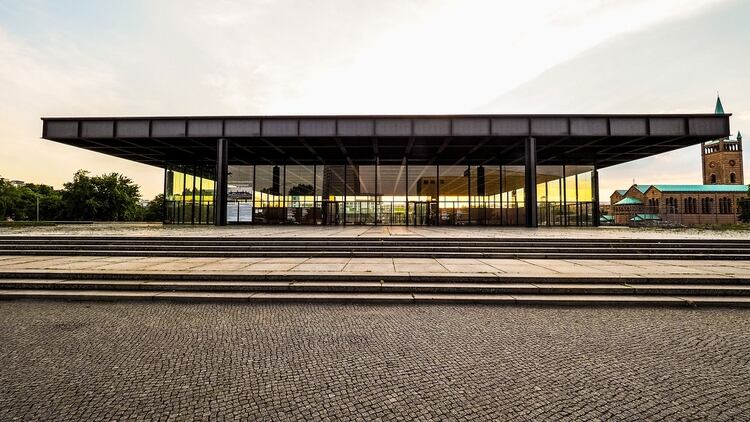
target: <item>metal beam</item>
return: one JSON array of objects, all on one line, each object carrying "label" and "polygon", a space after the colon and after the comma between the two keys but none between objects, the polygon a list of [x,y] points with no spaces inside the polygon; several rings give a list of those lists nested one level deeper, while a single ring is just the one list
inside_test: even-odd
[{"label": "metal beam", "polygon": [[526,227],[538,227],[537,214],[536,169],[536,138],[530,137],[525,139],[525,185],[524,194],[526,221]]},{"label": "metal beam", "polygon": [[228,176],[228,140],[225,138],[220,138],[217,140],[216,159],[216,181],[214,197],[214,224],[217,226],[223,226],[227,225],[227,212]]},{"label": "metal beam", "polygon": [[592,224],[593,226],[598,227],[600,224],[600,216],[599,193],[599,189],[598,168],[595,163],[592,175],[592,197],[593,201],[592,218],[593,219]]}]

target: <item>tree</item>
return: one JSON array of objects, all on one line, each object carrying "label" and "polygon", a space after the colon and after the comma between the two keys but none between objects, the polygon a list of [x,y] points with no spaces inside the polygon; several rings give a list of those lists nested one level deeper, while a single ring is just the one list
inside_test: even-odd
[{"label": "tree", "polygon": [[139,187],[130,179],[118,173],[111,173],[93,177],[89,176],[87,171],[79,170],[75,174],[72,182],[65,183],[62,193],[62,199],[65,206],[65,218],[73,220],[122,221],[132,221],[138,219],[140,212],[138,202],[140,198]]},{"label": "tree", "polygon": [[18,211],[17,207],[20,201],[20,194],[17,188],[8,181],[4,180],[0,180],[0,211],[3,220],[10,218],[17,219]]},{"label": "tree", "polygon": [[40,220],[51,220],[56,219],[59,214],[62,207],[60,192],[47,185],[29,184],[25,184],[18,186],[14,185],[7,181],[1,179],[0,184],[0,218],[5,219],[9,217],[15,220],[35,220],[37,216],[37,199],[39,202],[39,214]]},{"label": "tree", "polygon": [[114,221],[131,221],[139,219],[141,209],[139,205],[140,196],[139,187],[129,178],[117,173],[110,173],[93,178],[97,196],[99,207],[97,214],[97,220]]},{"label": "tree", "polygon": [[91,177],[88,176],[88,171],[82,170],[78,170],[74,175],[73,181],[64,184],[64,188],[62,192],[62,197],[65,208],[64,211],[64,218],[72,220],[93,220],[95,217],[100,206],[97,199],[96,188]]},{"label": "tree", "polygon": [[299,184],[290,188],[288,194],[297,196],[314,195],[314,189],[313,185],[305,184]]},{"label": "tree", "polygon": [[143,212],[142,217],[143,221],[156,221],[160,222],[164,221],[164,194],[158,194],[150,201],[143,207]]}]

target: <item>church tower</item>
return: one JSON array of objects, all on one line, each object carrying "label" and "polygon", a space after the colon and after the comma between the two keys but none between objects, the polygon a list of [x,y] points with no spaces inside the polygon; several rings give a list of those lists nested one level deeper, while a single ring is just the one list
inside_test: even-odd
[{"label": "church tower", "polygon": [[[736,138],[729,137],[702,143],[702,157],[703,179],[704,185],[719,184],[744,184],[743,166],[742,157],[742,134],[738,131]],[[715,114],[725,114],[720,98],[717,96],[715,108]]]}]

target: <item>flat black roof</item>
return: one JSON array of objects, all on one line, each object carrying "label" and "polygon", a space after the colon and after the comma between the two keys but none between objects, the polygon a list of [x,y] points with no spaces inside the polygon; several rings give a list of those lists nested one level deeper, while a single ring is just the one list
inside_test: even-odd
[{"label": "flat black roof", "polygon": [[211,164],[215,162],[216,139],[224,137],[230,140],[230,164],[309,164],[372,163],[377,156],[382,164],[399,163],[406,157],[415,164],[524,164],[524,139],[531,136],[537,139],[538,165],[579,164],[596,164],[601,168],[674,150],[729,135],[729,114],[618,114],[472,115],[235,116],[197,117],[65,117],[43,118],[42,138],[159,167],[169,164]]}]

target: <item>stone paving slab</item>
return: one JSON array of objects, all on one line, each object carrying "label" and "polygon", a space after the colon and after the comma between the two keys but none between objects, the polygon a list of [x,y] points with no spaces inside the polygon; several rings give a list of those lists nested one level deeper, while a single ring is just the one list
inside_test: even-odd
[{"label": "stone paving slab", "polygon": [[539,295],[529,294],[527,295],[512,295],[517,304],[582,304],[586,303],[591,304],[625,304],[629,302],[645,305],[656,305],[661,304],[680,305],[684,303],[687,299],[677,297],[659,296],[629,295],[577,295],[573,294],[567,295]]},{"label": "stone paving slab", "polygon": [[0,261],[0,271],[51,271],[65,273],[113,272],[120,273],[168,273],[176,271],[185,274],[197,273],[208,274],[279,274],[288,273],[309,274],[324,274],[375,275],[380,274],[424,276],[456,276],[539,277],[548,276],[556,278],[577,277],[623,277],[646,278],[652,277],[698,279],[707,277],[716,278],[745,278],[750,276],[750,267],[746,261],[722,261],[718,263],[712,261],[588,260],[581,264],[567,260],[491,259],[462,259],[458,260],[423,258],[416,259],[392,258],[375,258],[371,261],[364,258],[244,258],[163,258],[123,257],[113,260],[96,257],[79,257],[15,256]]},{"label": "stone paving slab", "polygon": [[157,295],[153,292],[143,291],[117,291],[109,290],[105,291],[91,290],[46,290],[0,289],[0,295],[5,297],[32,298],[40,298],[76,300],[110,300],[125,299],[150,300]]},{"label": "stone paving slab", "polygon": [[297,293],[293,292],[289,293],[264,293],[254,293],[251,297],[252,301],[276,301],[280,300],[289,301],[314,302],[320,301],[323,302],[349,301],[355,300],[360,301],[374,301],[384,303],[412,303],[414,299],[412,295],[408,293],[389,293],[385,294],[357,293],[311,293],[307,292],[301,293]]},{"label": "stone paving slab", "polygon": [[750,306],[750,297],[734,297],[710,296],[680,296],[679,299],[684,300],[689,303],[699,305],[720,305],[728,303],[734,303],[732,304],[742,305],[742,304]]}]

